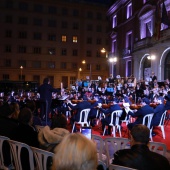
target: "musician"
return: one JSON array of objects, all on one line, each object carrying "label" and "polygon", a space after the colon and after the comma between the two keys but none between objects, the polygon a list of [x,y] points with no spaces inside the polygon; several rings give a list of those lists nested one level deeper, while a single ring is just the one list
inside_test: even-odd
[{"label": "musician", "polygon": [[132,129],[134,125],[138,124],[142,124],[143,118],[145,115],[152,113],[154,113],[154,111],[152,107],[148,105],[150,104],[150,102],[148,98],[143,98],[141,102],[142,107],[138,110],[135,111],[137,112],[129,112],[129,115],[133,116],[131,117],[136,117],[136,119],[134,123],[129,123],[127,126],[130,131]]},{"label": "musician", "polygon": [[[111,121],[111,113],[114,111],[118,110],[122,110],[118,103],[114,100],[113,99],[111,106],[110,104],[110,108],[106,109],[100,108],[99,106],[100,111],[104,113],[105,117],[106,118],[101,119],[102,125],[102,130],[104,130],[105,125],[109,126],[108,129],[108,133],[107,131],[106,134],[107,136],[107,132],[110,136],[111,132],[111,128],[109,125]],[[115,116],[113,121],[114,123],[115,120]],[[120,114],[119,116],[121,116]]]},{"label": "musician", "polygon": [[157,77],[153,71],[150,77],[151,81],[150,83],[152,88],[154,88],[157,81]]},{"label": "musician", "polygon": [[[41,107],[40,105],[41,119],[43,120],[47,120],[48,122],[50,112],[51,112],[52,95],[52,92],[59,92],[59,90],[52,87],[52,85],[50,85],[50,79],[48,78],[44,78],[43,83],[38,89],[38,93],[40,93],[40,97]],[[46,112],[47,109],[47,114]]]}]

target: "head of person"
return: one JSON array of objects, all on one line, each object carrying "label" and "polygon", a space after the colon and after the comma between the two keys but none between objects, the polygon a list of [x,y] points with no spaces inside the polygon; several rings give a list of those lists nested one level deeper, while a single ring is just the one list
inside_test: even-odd
[{"label": "head of person", "polygon": [[56,115],[52,118],[51,129],[58,128],[62,128],[67,129],[67,120],[65,115],[59,113],[59,114]]},{"label": "head of person", "polygon": [[23,124],[32,125],[33,123],[33,116],[32,111],[28,108],[25,108],[21,109],[21,110],[18,117],[18,121]]},{"label": "head of person", "polygon": [[12,117],[12,113],[15,111],[14,108],[10,102],[10,104],[8,103],[4,103],[0,108],[0,115],[4,117],[8,117],[11,118]]},{"label": "head of person", "polygon": [[145,98],[142,99],[141,104],[144,105],[149,105],[150,103],[149,99],[145,97]]},{"label": "head of person", "polygon": [[18,118],[18,117],[20,110],[19,104],[16,102],[12,103],[11,104],[11,105],[13,112],[11,116],[12,118],[17,120]]},{"label": "head of person", "polygon": [[131,137],[130,141],[131,145],[132,146],[136,144],[143,144],[147,145],[149,141],[150,133],[150,131],[147,126],[140,124],[136,124],[138,125],[135,125],[132,129],[130,133],[130,139]]},{"label": "head of person", "polygon": [[91,140],[90,140],[81,134],[79,133],[73,133],[64,137],[60,144],[56,146],[55,153],[53,160],[52,170],[96,170],[97,166],[98,159],[97,156],[97,152],[95,143]]},{"label": "head of person", "polygon": [[45,84],[49,84],[50,82],[50,80],[47,76],[45,79],[44,77],[43,83]]}]

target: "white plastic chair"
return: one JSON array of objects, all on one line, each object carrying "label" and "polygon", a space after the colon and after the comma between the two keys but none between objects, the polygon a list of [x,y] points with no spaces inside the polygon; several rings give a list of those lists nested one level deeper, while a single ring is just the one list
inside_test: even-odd
[{"label": "white plastic chair", "polygon": [[[119,119],[122,113],[122,110],[115,110],[117,111],[113,111],[111,114],[111,121],[109,125],[110,126],[112,126],[112,133],[114,138],[116,135],[116,127],[118,129],[120,137],[122,137],[121,132],[121,127],[119,123]],[[103,136],[104,136],[106,129],[106,125],[103,132]],[[113,123],[114,118],[115,116],[115,120]]]},{"label": "white plastic chair", "polygon": [[124,149],[130,148],[130,143],[129,139],[126,138],[108,137],[104,139],[106,153],[108,160],[108,161],[107,165],[111,164],[114,153],[119,150]]},{"label": "white plastic chair", "polygon": [[[80,129],[80,133],[81,131],[81,127],[85,125],[85,123],[88,127],[89,125],[88,120],[88,116],[90,111],[90,107],[89,109],[83,109],[80,113],[80,118],[78,122],[75,121],[73,125],[72,132],[72,134],[77,123],[78,124],[81,126]],[[82,122],[83,113],[84,115],[84,119]]]},{"label": "white plastic chair", "polygon": [[95,142],[96,143],[97,151],[98,160],[102,161],[103,163],[107,164],[107,159],[104,143],[103,138],[100,136],[92,134],[92,138]]},{"label": "white plastic chair", "polygon": [[37,132],[38,132],[44,128],[46,126],[36,125],[35,126]]},{"label": "white plastic chair", "polygon": [[[3,143],[6,141],[11,140],[9,138],[4,136],[0,136],[0,169],[6,169],[4,168],[8,169],[6,168],[8,167],[5,167],[4,163],[3,150]],[[9,154],[10,154],[10,153],[9,152]]]},{"label": "white plastic chair", "polygon": [[21,157],[21,151],[24,147],[25,148],[28,150],[29,157],[29,160],[30,170],[34,170],[34,164],[33,157],[33,153],[29,145],[27,145],[27,144],[12,140],[8,140],[8,141],[10,145],[11,150],[13,159],[14,160],[15,168],[17,170],[25,170],[22,168]]},{"label": "white plastic chair", "polygon": [[158,153],[166,157],[167,149],[166,145],[164,143],[156,142],[149,142],[148,146],[151,151]]},{"label": "white plastic chair", "polygon": [[127,127],[127,123],[128,125],[131,121],[131,115],[128,115],[128,112],[131,111],[129,107],[127,108],[125,108],[126,116],[124,120],[122,120],[122,123],[125,123]]},{"label": "white plastic chair", "polygon": [[[50,157],[52,158],[54,154],[55,153],[50,152],[40,149],[33,147],[30,148],[32,149],[35,159],[36,163],[37,167],[36,165],[36,170],[47,170],[47,166],[49,166],[47,162],[49,157]],[[51,160],[52,162],[52,159]]]},{"label": "white plastic chair", "polygon": [[109,165],[109,170],[135,170],[137,169],[130,168],[123,166],[112,164]]},{"label": "white plastic chair", "polygon": [[[165,139],[165,133],[164,126],[166,114],[167,111],[165,111],[162,115],[160,120],[159,125],[153,127],[156,127],[160,127],[162,132],[163,139]],[[153,128],[152,126],[151,133],[153,130]]]},{"label": "white plastic chair", "polygon": [[143,121],[142,124],[147,126],[149,128],[150,132],[150,137],[151,141],[153,141],[152,136],[152,130],[150,126],[151,126],[151,123],[154,113],[150,113],[152,114],[148,114],[143,117]]}]

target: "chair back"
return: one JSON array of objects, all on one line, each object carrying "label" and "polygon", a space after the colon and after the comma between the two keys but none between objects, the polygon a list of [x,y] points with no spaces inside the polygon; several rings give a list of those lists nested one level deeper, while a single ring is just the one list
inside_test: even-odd
[{"label": "chair back", "polygon": [[115,137],[106,137],[104,140],[106,153],[108,160],[108,166],[112,161],[112,159],[115,152],[122,149],[129,148],[130,148],[130,144],[129,141],[130,143],[129,139],[125,138]]},{"label": "chair back", "polygon": [[160,142],[149,142],[149,146],[148,144],[150,150],[154,152],[158,153],[164,156],[166,156],[167,150],[167,148],[165,144]]},{"label": "chair back", "polygon": [[109,165],[109,170],[137,170],[135,169],[123,166],[112,164]]},{"label": "chair back", "polygon": [[34,170],[34,164],[33,157],[33,153],[29,145],[27,145],[27,144],[12,140],[8,140],[8,141],[10,145],[11,150],[13,159],[14,160],[15,168],[17,170],[25,170],[22,168],[21,153],[21,152],[23,148],[27,149],[29,157],[29,160],[30,170]]},{"label": "chair back", "polygon": [[[122,110],[115,110],[117,111],[113,111],[111,115],[111,121],[109,125],[110,126],[115,126],[119,125],[119,119],[122,113]],[[114,118],[115,116],[115,122],[113,122]]]},{"label": "chair back", "polygon": [[126,116],[124,120],[121,121],[125,123],[126,123],[126,125],[131,122],[131,115],[128,115],[128,111],[130,110],[129,106],[127,110],[125,107]]},{"label": "chair back", "polygon": [[105,163],[107,163],[107,158],[104,146],[104,142],[102,137],[101,139],[101,136],[96,135],[92,134],[92,139],[95,141],[97,149],[98,160],[100,160]]},{"label": "chair back", "polygon": [[154,113],[150,113],[152,114],[148,114],[143,117],[143,121],[142,124],[145,125],[150,129],[151,127],[150,128],[151,123]]},{"label": "chair back", "polygon": [[99,160],[98,161],[98,166],[102,166],[102,168],[100,169],[107,170],[107,166],[103,161]]},{"label": "chair back", "polygon": [[162,115],[158,126],[163,126],[165,121],[166,114],[167,110],[165,110],[165,111]]},{"label": "chair back", "polygon": [[36,170],[45,170],[50,169],[50,167],[52,164],[52,158],[54,154],[55,153],[50,152],[40,149],[33,147],[31,147],[32,150],[35,158],[36,164],[37,165]]},{"label": "chair back", "polygon": [[[0,136],[0,169],[5,169],[4,160],[3,150],[3,146],[4,142],[10,140],[9,138],[4,136]],[[10,155],[10,151],[9,149],[9,153]],[[5,151],[6,153],[6,150]]]},{"label": "chair back", "polygon": [[44,126],[39,125],[35,125],[36,131],[38,132],[44,128]]}]

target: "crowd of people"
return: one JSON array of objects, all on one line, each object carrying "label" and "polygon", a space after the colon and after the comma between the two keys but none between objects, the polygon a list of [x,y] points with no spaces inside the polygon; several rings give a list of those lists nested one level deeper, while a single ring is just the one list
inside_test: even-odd
[{"label": "crowd of people", "polygon": [[[92,170],[97,168],[97,159],[95,145],[80,134],[70,134],[69,123],[72,125],[75,121],[79,121],[80,117],[80,112],[84,109],[91,108],[88,117],[92,127],[96,125],[96,118],[100,117],[103,131],[105,126],[108,126],[106,133],[107,135],[111,135],[111,129],[109,125],[111,120],[111,113],[116,110],[122,110],[122,114],[120,115],[120,125],[127,115],[136,118],[134,122],[129,123],[127,126],[131,133],[132,138],[136,143],[141,142],[140,145],[147,145],[149,139],[148,134],[148,130],[141,125],[143,117],[147,114],[154,113],[151,125],[153,127],[158,125],[162,115],[166,110],[170,110],[170,84],[168,78],[162,85],[157,82],[156,75],[150,83],[142,82],[135,83],[130,80],[125,81],[122,85],[119,80],[111,78],[106,82],[97,81],[93,82],[83,83],[76,82],[74,88],[69,90],[63,89],[56,89],[51,86],[49,78],[45,78],[42,85],[41,84],[36,95],[19,96],[17,93],[11,94],[1,97],[0,116],[0,135],[9,137],[11,139],[23,142],[31,146],[47,150],[51,152],[56,152],[54,159],[53,169],[56,169],[61,166],[60,170],[70,168],[70,170],[75,169],[87,169]],[[135,128],[137,128],[146,134],[146,141],[140,141],[140,133],[136,136]],[[5,154],[6,158],[4,162],[7,167],[11,165],[10,155]],[[118,154],[114,155],[115,159],[113,163],[117,164],[121,161],[117,161],[121,155],[118,151]],[[35,127],[37,125],[44,125],[43,130],[38,133]],[[129,164],[120,164],[123,165],[138,169],[138,166]],[[29,169],[29,166],[25,163],[24,170]],[[130,106],[141,106],[137,109]],[[169,166],[165,159],[165,167]],[[149,150],[144,146],[144,152]],[[155,103],[154,107],[149,104],[151,103]],[[76,126],[73,132],[77,132]],[[127,156],[130,152],[132,151],[127,151]],[[84,152],[84,156],[79,156]],[[155,156],[156,161],[159,157]],[[165,158],[161,158],[162,162]],[[146,166],[151,167],[147,163]]]}]

